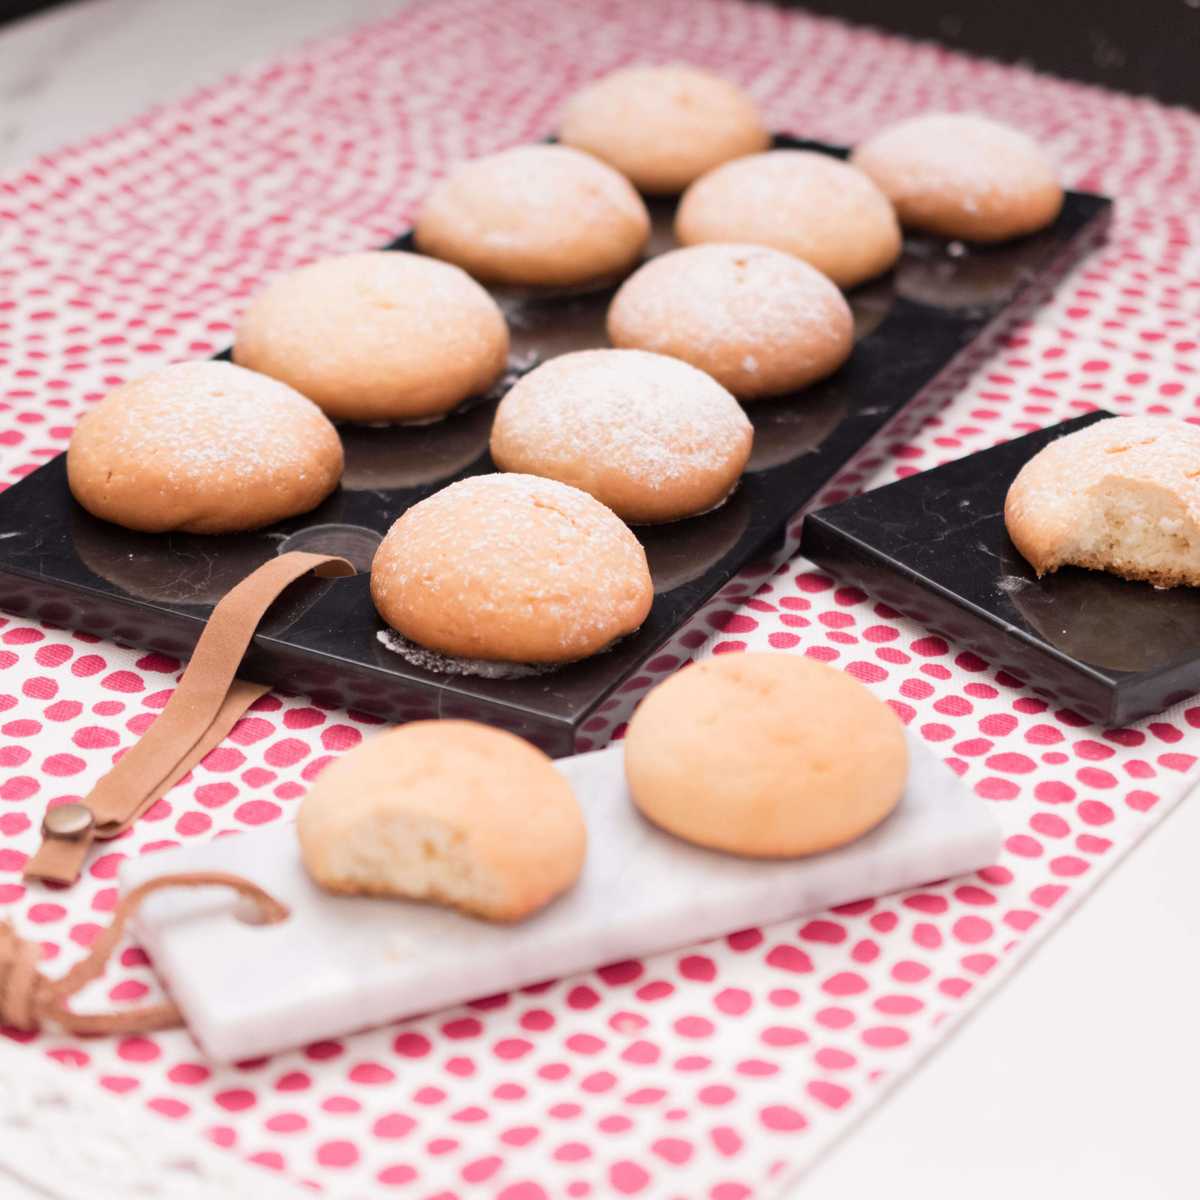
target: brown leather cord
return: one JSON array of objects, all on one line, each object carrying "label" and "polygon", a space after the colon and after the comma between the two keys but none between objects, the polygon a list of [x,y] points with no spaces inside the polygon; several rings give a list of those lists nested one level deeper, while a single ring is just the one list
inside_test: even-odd
[{"label": "brown leather cord", "polygon": [[64,835],[53,828],[48,814],[41,847],[25,864],[24,876],[65,884],[75,882],[94,840],[117,837],[225,737],[246,709],[268,689],[235,677],[248,645],[267,610],[284,589],[311,570],[325,576],[353,574],[353,567],[342,558],[291,551],[263,564],[228,592],[214,609],[175,692],[147,732],[94,787],[82,803],[92,816],[87,828]]},{"label": "brown leather cord", "polygon": [[71,1034],[96,1035],[145,1033],[181,1024],[179,1009],[170,1001],[123,1012],[87,1014],[74,1013],[68,1001],[86,985],[102,975],[128,921],[144,898],[158,890],[180,887],[223,886],[254,902],[263,923],[275,923],[288,917],[288,908],[253,883],[240,877],[217,872],[197,872],[164,876],[146,881],[128,892],[116,907],[111,924],[97,937],[88,955],[58,980],[50,980],[39,972],[40,947],[17,936],[10,923],[0,924],[0,1023],[27,1033],[52,1024]]}]

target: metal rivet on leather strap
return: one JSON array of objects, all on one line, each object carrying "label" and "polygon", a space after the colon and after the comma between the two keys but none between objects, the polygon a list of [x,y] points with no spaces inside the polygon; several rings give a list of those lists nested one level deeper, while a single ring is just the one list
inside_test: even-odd
[{"label": "metal rivet on leather strap", "polygon": [[94,828],[94,815],[84,804],[70,803],[48,809],[44,817],[42,827],[43,835],[73,840],[82,838]]}]

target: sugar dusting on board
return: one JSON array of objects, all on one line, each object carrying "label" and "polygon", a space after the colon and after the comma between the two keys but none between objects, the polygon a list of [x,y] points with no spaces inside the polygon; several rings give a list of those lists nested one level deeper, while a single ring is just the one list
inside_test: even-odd
[{"label": "sugar dusting on board", "polygon": [[996,582],[997,590],[1008,595],[1014,595],[1034,585],[1034,581],[1020,576],[1010,575],[1003,575]]},{"label": "sugar dusting on board", "polygon": [[524,664],[444,655],[420,646],[391,629],[377,632],[377,640],[387,649],[397,654],[412,665],[436,673],[496,679],[523,678],[545,674],[556,669],[556,664]]}]

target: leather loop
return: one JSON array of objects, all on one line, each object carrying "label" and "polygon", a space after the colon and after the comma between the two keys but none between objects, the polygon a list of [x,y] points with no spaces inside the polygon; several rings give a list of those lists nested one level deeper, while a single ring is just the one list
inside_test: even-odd
[{"label": "leather loop", "polygon": [[141,1033],[175,1026],[182,1021],[177,1007],[169,1001],[119,1013],[78,1014],[70,1008],[69,999],[103,973],[129,919],[144,899],[155,891],[176,887],[227,886],[256,904],[262,923],[274,923],[287,918],[288,908],[249,880],[217,872],[199,872],[164,876],[147,881],[125,895],[115,909],[112,922],[94,942],[88,955],[56,982],[39,973],[40,946],[20,938],[9,923],[0,924],[0,1024],[28,1033],[51,1023],[73,1034],[94,1035]]},{"label": "leather loop", "polygon": [[118,837],[213,748],[220,743],[249,706],[269,689],[265,686],[235,678],[237,670],[263,616],[283,590],[309,571],[328,576],[354,574],[354,569],[345,559],[296,551],[279,556],[262,565],[234,587],[217,603],[175,692],[147,732],[93,788],[83,802],[94,818],[90,827],[65,837],[55,834],[52,821],[45,825],[42,845],[25,865],[24,876],[69,885],[78,878],[93,841]]}]

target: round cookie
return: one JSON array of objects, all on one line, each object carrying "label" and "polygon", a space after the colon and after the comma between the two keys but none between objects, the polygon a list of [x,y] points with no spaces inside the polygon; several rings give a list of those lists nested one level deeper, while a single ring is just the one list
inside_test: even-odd
[{"label": "round cookie", "polygon": [[753,427],[732,395],[711,377],[678,359],[637,350],[599,350],[576,352],[551,359],[520,379],[499,405],[491,435],[491,454],[499,469],[547,477],[582,489],[631,523],[671,522],[712,509],[729,495],[746,465],[753,439]]},{"label": "round cookie", "polygon": [[459,265],[478,279],[497,284],[539,287],[572,287],[623,274],[637,262],[649,237],[650,219],[643,201],[625,177],[592,156],[562,145],[527,145],[459,164],[427,197],[414,225],[415,244],[424,253]]},{"label": "round cookie", "polygon": [[617,516],[587,493],[558,482],[521,474],[491,474],[459,480],[409,509],[395,522],[376,554],[371,573],[371,595],[383,619],[402,636],[438,654],[490,662],[560,664],[593,655],[639,627],[649,612],[653,591],[645,554],[637,539]]},{"label": "round cookie", "polygon": [[906,782],[908,755],[902,725],[894,713],[851,676],[807,658],[780,653],[722,655],[685,668],[650,691],[632,716],[624,744],[626,775],[634,803],[651,822],[688,841],[717,850],[753,857],[780,858],[818,853],[851,842],[881,822],[898,804]]},{"label": "round cookie", "polygon": [[943,113],[916,117],[894,124],[858,145],[850,160],[873,179],[893,203],[903,226],[951,238],[980,242],[1001,241],[1037,231],[1054,221],[1061,208],[1064,194],[1049,160],[1033,140],[1017,129],[979,115]]},{"label": "round cookie", "polygon": [[332,892],[403,897],[446,905],[495,921],[516,921],[530,915],[576,883],[586,856],[587,832],[581,809],[566,780],[544,753],[510,733],[462,719],[412,722],[371,738],[329,765],[300,804],[296,828],[305,867],[318,885]]},{"label": "round cookie", "polygon": [[770,144],[770,135],[754,101],[732,82],[714,74],[682,63],[657,66],[641,65],[613,71],[575,93],[564,108],[559,134],[562,142],[595,155],[628,177],[640,191],[652,194],[677,194],[707,171],[728,160],[763,150]]},{"label": "round cookie", "polygon": [[651,260],[626,280],[614,297],[607,316],[608,335],[614,346],[646,350],[679,358],[706,372],[744,401],[800,389],[832,373],[846,360],[853,346],[853,317],[844,297],[826,276],[797,258],[765,246],[716,244],[677,249]]},{"label": "round cookie", "polygon": [[137,531],[213,534],[250,530],[314,509],[336,487],[343,468],[343,451],[336,430],[315,404],[283,383],[226,362],[204,361],[170,365],[117,388],[81,419],[72,436],[67,455],[68,482],[75,499],[94,516]]},{"label": "round cookie", "polygon": [[1007,492],[1004,515],[1009,537],[1040,576],[1067,564],[1102,571],[1168,588],[1181,584],[1200,588],[1200,427],[1180,419],[1157,417],[1119,417],[1103,420],[1050,442],[1023,466]]},{"label": "round cookie", "polygon": [[731,161],[698,179],[682,197],[674,225],[678,241],[685,245],[716,242],[752,243],[770,246],[803,259],[845,289],[887,271],[901,255],[901,237],[896,215],[888,199],[865,173],[825,153],[800,150],[775,150]]},{"label": "round cookie", "polygon": [[381,250],[324,259],[277,279],[253,299],[237,328],[233,355],[236,362],[286,382],[310,398],[335,420],[374,422],[412,422],[439,418],[468,398],[486,392],[505,369],[509,345],[508,330],[502,312],[486,291],[459,268],[417,254]]}]

